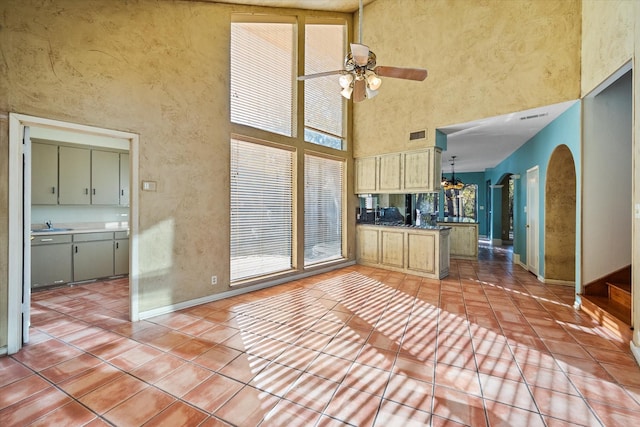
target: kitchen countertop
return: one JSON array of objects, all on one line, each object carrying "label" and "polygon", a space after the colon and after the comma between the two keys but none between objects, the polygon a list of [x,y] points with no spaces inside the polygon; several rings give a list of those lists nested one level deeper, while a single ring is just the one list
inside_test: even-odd
[{"label": "kitchen countertop", "polygon": [[99,222],[94,222],[90,223],[57,223],[53,224],[54,231],[42,231],[47,228],[46,225],[36,224],[32,224],[31,234],[35,236],[69,234],[89,233],[98,232],[107,232],[128,231],[129,227],[128,222],[109,222],[105,223]]},{"label": "kitchen countertop", "polygon": [[378,223],[379,224],[371,223],[358,223],[357,226],[370,226],[390,228],[397,228],[409,230],[439,231],[444,230],[449,230],[452,228],[449,226],[439,226],[441,225],[436,226],[422,225],[418,226],[414,225],[396,224],[392,224]]}]

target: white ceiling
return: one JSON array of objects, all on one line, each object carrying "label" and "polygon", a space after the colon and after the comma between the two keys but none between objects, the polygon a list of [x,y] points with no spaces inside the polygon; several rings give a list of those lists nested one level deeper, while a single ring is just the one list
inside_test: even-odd
[{"label": "white ceiling", "polygon": [[[437,128],[448,136],[447,141],[447,150],[442,153],[442,171],[448,174],[451,170],[451,157],[456,155],[455,166],[456,172],[481,172],[488,168],[493,168],[565,111],[577,101],[571,101],[475,121]],[[257,6],[304,9],[351,13],[357,11],[359,7],[359,0],[203,0],[211,2]],[[363,0],[364,6],[376,0]]]},{"label": "white ceiling", "polygon": [[481,172],[488,168],[492,168],[504,160],[577,101],[569,101],[561,103],[469,122],[437,128],[447,135],[447,150],[442,153],[442,167],[443,173],[451,173],[451,157],[455,155],[455,172]]}]

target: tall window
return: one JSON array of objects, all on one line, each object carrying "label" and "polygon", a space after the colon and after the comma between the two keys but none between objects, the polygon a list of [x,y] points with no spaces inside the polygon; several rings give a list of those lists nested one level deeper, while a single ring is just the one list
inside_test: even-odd
[{"label": "tall window", "polygon": [[295,136],[295,71],[295,22],[283,22],[284,18],[272,18],[280,22],[247,22],[244,16],[235,16],[231,26],[231,82],[230,101],[232,122],[257,128],[286,136]]},{"label": "tall window", "polygon": [[294,174],[294,153],[289,150],[240,140],[232,138],[231,146],[231,282],[292,269],[293,190]]},{"label": "tall window", "polygon": [[304,238],[304,256],[305,266],[343,258],[342,243],[343,239],[342,220],[342,215],[344,180],[344,161],[331,159],[305,154]]},{"label": "tall window", "polygon": [[[345,125],[345,112],[346,102],[340,94],[339,75],[329,76],[305,80],[304,84],[305,96],[305,107],[304,116],[305,132],[304,136],[306,141],[340,150],[344,149]],[[329,71],[339,70],[343,68],[346,29],[344,24],[306,24],[305,29],[305,74],[310,74]]]}]

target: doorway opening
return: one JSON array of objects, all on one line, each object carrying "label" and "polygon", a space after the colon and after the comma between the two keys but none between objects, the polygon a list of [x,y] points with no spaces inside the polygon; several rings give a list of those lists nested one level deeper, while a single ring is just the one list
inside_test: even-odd
[{"label": "doorway opening", "polygon": [[12,113],[9,117],[9,252],[8,275],[8,331],[7,350],[10,355],[17,352],[28,339],[28,329],[30,322],[31,276],[31,261],[30,257],[31,239],[31,144],[29,140],[33,132],[52,135],[66,135],[67,142],[73,144],[75,138],[79,141],[122,140],[128,145],[129,157],[128,165],[130,182],[134,184],[129,186],[129,212],[128,217],[129,239],[129,318],[133,321],[138,320],[138,266],[137,262],[138,208],[138,191],[136,183],[138,182],[138,135],[131,133]]}]

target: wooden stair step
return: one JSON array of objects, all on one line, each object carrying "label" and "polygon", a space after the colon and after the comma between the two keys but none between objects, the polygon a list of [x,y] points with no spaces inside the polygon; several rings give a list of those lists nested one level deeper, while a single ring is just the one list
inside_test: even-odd
[{"label": "wooden stair step", "polygon": [[625,339],[630,335],[631,315],[631,309],[619,303],[612,300],[605,296],[582,295],[582,300],[581,309],[600,324],[613,332],[620,337]]},{"label": "wooden stair step", "polygon": [[631,308],[631,285],[626,283],[606,282],[608,289],[608,298],[613,301],[617,303],[622,305],[630,310]]}]

